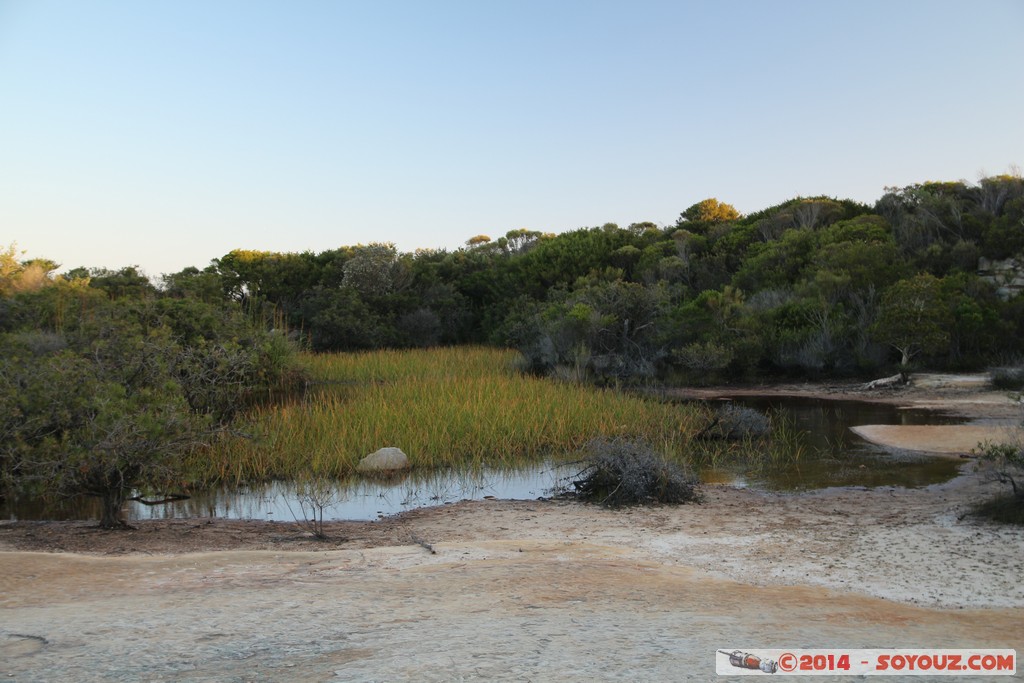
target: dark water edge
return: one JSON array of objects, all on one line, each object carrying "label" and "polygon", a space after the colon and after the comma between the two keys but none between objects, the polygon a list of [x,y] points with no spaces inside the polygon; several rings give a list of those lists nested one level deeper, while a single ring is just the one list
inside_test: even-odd
[{"label": "dark water edge", "polygon": [[[849,431],[851,426],[867,424],[891,424],[914,425],[964,423],[962,419],[922,410],[901,410],[891,405],[853,401],[786,397],[743,397],[734,398],[735,403],[788,419],[798,433],[804,454],[796,463],[737,466],[700,471],[701,480],[775,491],[798,491],[834,487],[871,487],[892,486],[915,488],[945,482],[956,476],[962,463],[958,460],[890,449],[867,442]],[[415,472],[388,482],[356,480],[346,484],[323,511],[324,520],[371,520],[413,509],[486,498],[509,499],[533,499],[550,496],[569,485],[581,466],[545,462],[517,471],[502,470]],[[308,506],[304,511],[290,482],[274,482],[258,487],[194,492],[190,499],[154,507],[130,501],[126,509],[129,520],[207,517],[285,521],[301,520],[312,514]],[[0,520],[97,519],[100,511],[95,499],[75,498],[57,502],[28,499],[0,502]]]},{"label": "dark water edge", "polygon": [[869,424],[908,425],[945,425],[966,423],[963,418],[921,409],[901,409],[893,405],[849,400],[835,400],[801,397],[757,397],[744,396],[728,399],[737,404],[775,415],[790,421],[800,436],[799,440],[807,455],[793,463],[778,467],[750,468],[741,465],[703,473],[703,479],[775,491],[797,491],[836,487],[875,487],[892,486],[916,488],[945,482],[957,476],[963,462],[956,459],[884,447],[867,441],[850,431],[850,427]]}]

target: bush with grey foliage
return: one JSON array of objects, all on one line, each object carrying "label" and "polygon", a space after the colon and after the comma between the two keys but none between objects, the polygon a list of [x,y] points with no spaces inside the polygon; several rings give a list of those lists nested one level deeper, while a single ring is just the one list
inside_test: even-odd
[{"label": "bush with grey foliage", "polygon": [[656,503],[674,504],[699,501],[698,480],[683,467],[657,453],[646,443],[621,439],[592,441],[587,447],[586,465],[572,485],[578,498],[610,507]]}]

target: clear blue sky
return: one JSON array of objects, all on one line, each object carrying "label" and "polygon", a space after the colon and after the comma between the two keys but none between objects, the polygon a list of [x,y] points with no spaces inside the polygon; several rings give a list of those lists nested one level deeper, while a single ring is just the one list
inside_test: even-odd
[{"label": "clear blue sky", "polygon": [[872,202],[889,186],[932,180],[976,180],[1024,162],[1024,4],[1021,0],[681,1],[514,1],[0,0],[0,247],[16,241],[29,257],[49,257],[68,267],[141,265],[151,276],[199,265],[236,248],[284,251],[322,250],[350,244],[393,240],[401,250],[457,247],[479,233],[497,237],[516,227],[555,232],[610,222],[671,224],[685,207],[712,195],[749,213],[794,197],[822,194]]}]

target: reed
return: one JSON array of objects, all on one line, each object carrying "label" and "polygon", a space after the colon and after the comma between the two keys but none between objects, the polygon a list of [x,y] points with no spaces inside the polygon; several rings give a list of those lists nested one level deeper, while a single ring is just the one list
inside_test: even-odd
[{"label": "reed", "polygon": [[692,464],[699,469],[712,469],[741,465],[749,471],[758,471],[788,465],[806,459],[809,455],[804,432],[800,431],[792,419],[778,411],[769,411],[767,416],[769,427],[764,435],[747,435],[733,439],[724,438],[695,440],[689,446],[689,457]]},{"label": "reed", "polygon": [[254,408],[238,431],[253,437],[225,436],[195,459],[198,477],[232,483],[298,478],[310,472],[340,478],[351,474],[361,457],[383,446],[400,446],[417,468],[515,467],[544,458],[570,459],[588,442],[596,437],[642,439],[669,456],[687,461],[691,438],[709,418],[707,409],[694,405],[675,405],[620,392],[524,375],[514,369],[516,352],[474,346],[425,350],[381,351],[353,354],[308,354],[301,359],[314,385],[302,400]]}]

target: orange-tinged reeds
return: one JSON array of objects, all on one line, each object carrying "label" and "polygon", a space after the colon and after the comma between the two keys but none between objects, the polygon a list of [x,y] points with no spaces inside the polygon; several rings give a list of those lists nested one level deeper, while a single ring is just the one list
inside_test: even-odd
[{"label": "orange-tinged reeds", "polygon": [[197,463],[209,478],[238,482],[297,477],[311,471],[327,476],[343,477],[351,473],[361,457],[384,446],[397,446],[407,453],[415,467],[512,467],[543,458],[568,458],[592,438],[621,436],[646,439],[670,455],[682,457],[691,437],[708,418],[700,407],[670,404],[629,394],[524,375],[515,370],[516,352],[475,346],[427,350],[383,351],[353,354],[308,354],[302,360],[315,383],[302,401],[255,408],[238,430],[251,437],[226,436],[203,453]]}]

